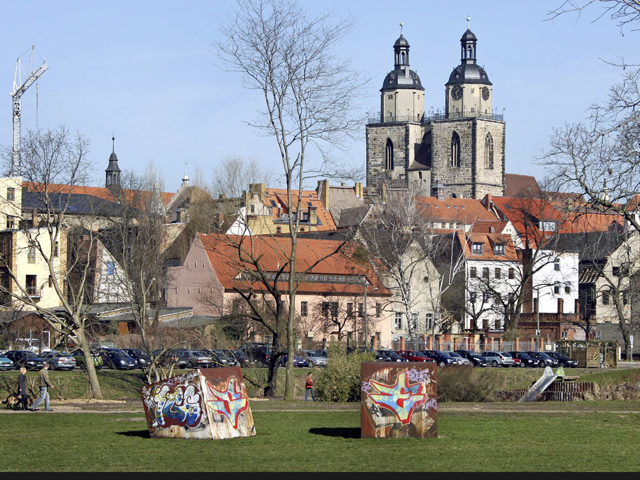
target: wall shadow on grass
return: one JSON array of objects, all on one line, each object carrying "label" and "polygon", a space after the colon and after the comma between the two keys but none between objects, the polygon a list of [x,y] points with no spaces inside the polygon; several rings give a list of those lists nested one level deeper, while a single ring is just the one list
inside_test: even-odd
[{"label": "wall shadow on grass", "polygon": [[148,430],[139,430],[135,431],[131,431],[119,432],[119,435],[122,435],[130,437],[151,438]]},{"label": "wall shadow on grass", "polygon": [[332,437],[339,437],[348,439],[353,438],[361,438],[361,428],[311,428],[308,433],[314,434]]}]

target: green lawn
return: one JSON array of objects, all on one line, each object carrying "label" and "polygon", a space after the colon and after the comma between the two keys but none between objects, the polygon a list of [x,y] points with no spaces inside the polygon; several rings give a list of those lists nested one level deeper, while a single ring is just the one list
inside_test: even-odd
[{"label": "green lawn", "polygon": [[0,438],[0,466],[4,472],[27,471],[135,472],[156,471],[249,471],[253,472],[338,471],[505,472],[580,471],[640,472],[640,456],[636,453],[640,434],[640,402],[606,402],[607,408],[600,409],[601,402],[555,403],[505,404],[492,404],[495,409],[476,411],[473,405],[467,405],[467,411],[439,411],[438,416],[438,437],[430,439],[360,439],[360,410],[320,410],[321,405],[289,411],[286,402],[262,402],[252,404],[257,436],[248,438],[212,440],[151,439],[141,411],[124,414],[83,414],[16,412],[3,414]]}]

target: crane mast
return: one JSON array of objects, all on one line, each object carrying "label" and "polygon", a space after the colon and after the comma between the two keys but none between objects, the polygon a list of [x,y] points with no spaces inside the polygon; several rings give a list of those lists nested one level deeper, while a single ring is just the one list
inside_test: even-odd
[{"label": "crane mast", "polygon": [[13,114],[13,141],[12,158],[10,176],[20,175],[21,154],[20,149],[20,137],[21,101],[23,93],[49,68],[45,61],[37,68],[35,68],[35,46],[32,46],[31,56],[28,73],[24,82],[22,82],[22,71],[20,57],[17,60],[16,68],[13,85],[13,91],[9,94],[12,96]]}]

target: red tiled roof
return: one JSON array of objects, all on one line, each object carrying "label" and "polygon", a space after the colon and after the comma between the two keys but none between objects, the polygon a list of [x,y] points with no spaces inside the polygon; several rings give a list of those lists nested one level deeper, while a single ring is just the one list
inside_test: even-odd
[{"label": "red tiled roof", "polygon": [[[320,222],[316,231],[335,230],[336,226],[332,215],[326,210],[324,205],[318,196],[318,192],[314,190],[304,191],[299,196],[297,190],[291,193],[293,206],[297,206],[299,200],[302,211],[308,211],[309,205],[316,208],[317,217]],[[285,213],[289,214],[291,211],[295,211],[293,207],[289,207],[288,202],[287,189],[281,189],[267,188],[265,192],[265,204],[270,206],[272,199],[276,206],[280,205],[282,209],[281,213]],[[278,210],[274,207],[273,212],[274,221],[279,215]]]},{"label": "red tiled roof", "polygon": [[[510,235],[506,234],[499,234],[472,232],[467,233],[461,232],[456,232],[464,253],[465,257],[469,260],[500,261],[518,261],[518,255]],[[483,244],[483,250],[482,254],[474,254],[471,250],[471,244]],[[494,245],[505,245],[504,255],[499,255],[494,252]]]},{"label": "red tiled roof", "polygon": [[[51,192],[60,193],[68,193],[81,194],[93,196],[101,199],[115,202],[118,199],[105,187],[95,187],[76,185],[54,184],[49,184],[48,187]],[[22,187],[34,191],[40,191],[40,184],[32,182],[22,181]],[[166,206],[174,195],[174,193],[168,192],[159,192],[164,205]],[[129,198],[132,198],[140,193],[152,193],[132,190],[124,190],[125,195]]]},{"label": "red tiled roof", "polygon": [[[347,243],[339,253],[333,253],[344,243],[340,241],[298,238],[296,256],[296,272],[300,273],[310,268],[309,274],[337,277],[344,276],[344,283],[336,281],[301,282],[298,293],[337,294],[362,294],[363,286],[356,281],[364,274],[370,283],[367,291],[373,296],[384,296],[392,294],[382,284],[369,266],[358,264],[342,251],[350,251],[353,247]],[[199,237],[219,280],[226,290],[249,288],[248,280],[243,280],[238,276],[243,269],[255,271],[255,267],[245,260],[241,262],[239,258],[238,245],[241,245],[244,252],[253,251],[254,258],[260,257],[260,266],[264,272],[275,272],[288,263],[287,258],[290,252],[291,241],[290,237],[258,236],[228,236],[221,234],[210,234],[198,233]],[[256,282],[252,287],[257,290],[264,290],[264,286]],[[286,291],[286,282],[278,282],[278,287]],[[248,259],[247,254],[243,254],[244,259]],[[283,271],[290,271],[287,267]]]},{"label": "red tiled roof", "polygon": [[416,205],[423,209],[423,217],[440,222],[444,221],[449,222],[460,222],[470,226],[479,220],[498,220],[496,216],[484,206],[480,200],[475,199],[447,198],[443,200],[439,200],[435,197],[415,197]]}]

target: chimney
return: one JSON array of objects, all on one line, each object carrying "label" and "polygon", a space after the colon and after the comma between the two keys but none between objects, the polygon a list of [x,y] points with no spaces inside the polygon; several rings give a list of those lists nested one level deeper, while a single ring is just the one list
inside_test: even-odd
[{"label": "chimney", "polygon": [[490,211],[491,209],[492,199],[492,195],[490,194],[486,194],[484,200],[486,209]]},{"label": "chimney", "polygon": [[326,211],[330,210],[329,187],[329,180],[319,180],[317,190],[318,196],[324,207]]},{"label": "chimney", "polygon": [[264,183],[260,183],[262,184],[250,184],[249,189],[250,193],[254,194],[258,194],[260,201],[260,202],[264,204],[266,196],[266,187]]},{"label": "chimney", "polygon": [[361,182],[357,182],[355,185],[355,194],[357,198],[363,199],[363,186]]}]

